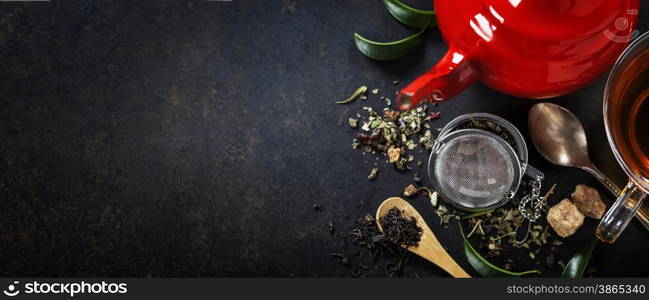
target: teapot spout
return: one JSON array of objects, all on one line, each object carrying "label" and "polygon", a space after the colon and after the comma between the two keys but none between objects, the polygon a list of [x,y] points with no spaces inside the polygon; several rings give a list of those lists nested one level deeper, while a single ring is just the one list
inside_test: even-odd
[{"label": "teapot spout", "polygon": [[445,55],[433,68],[416,79],[400,91],[397,97],[397,103],[400,110],[409,110],[417,106],[420,102],[424,101],[433,103],[446,101],[458,94],[476,81],[478,76],[476,71],[466,56],[452,48]]}]

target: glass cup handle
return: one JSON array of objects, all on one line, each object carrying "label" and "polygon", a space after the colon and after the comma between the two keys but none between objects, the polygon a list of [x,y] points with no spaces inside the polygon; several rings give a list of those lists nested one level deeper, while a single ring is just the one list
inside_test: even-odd
[{"label": "glass cup handle", "polygon": [[622,232],[626,227],[637,211],[646,195],[646,193],[640,189],[630,180],[615,202],[609,209],[603,217],[598,226],[596,232],[597,237],[604,242],[611,243],[615,242]]}]

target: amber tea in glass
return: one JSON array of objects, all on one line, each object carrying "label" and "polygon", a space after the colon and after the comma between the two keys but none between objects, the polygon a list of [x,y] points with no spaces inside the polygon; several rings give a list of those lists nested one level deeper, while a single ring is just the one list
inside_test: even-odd
[{"label": "amber tea in glass", "polygon": [[606,86],[604,97],[604,119],[608,139],[614,154],[619,163],[629,177],[629,182],[617,200],[602,219],[597,230],[597,235],[601,240],[614,243],[638,209],[649,190],[649,33],[645,33],[633,42],[629,46],[620,57],[611,71]]},{"label": "amber tea in glass", "polygon": [[619,80],[614,84],[608,110],[608,115],[611,134],[615,140],[617,149],[630,171],[639,175],[645,179],[649,178],[649,47],[632,61]]}]

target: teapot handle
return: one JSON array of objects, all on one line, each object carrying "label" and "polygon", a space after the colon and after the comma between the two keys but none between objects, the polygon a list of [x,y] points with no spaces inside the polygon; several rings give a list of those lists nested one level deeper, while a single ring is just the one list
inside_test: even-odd
[{"label": "teapot handle", "polygon": [[409,110],[415,107],[422,101],[434,103],[446,101],[458,94],[476,81],[478,76],[477,72],[467,57],[456,49],[450,48],[448,52],[442,58],[433,68],[419,77],[401,90],[397,98],[398,107],[402,110]]}]

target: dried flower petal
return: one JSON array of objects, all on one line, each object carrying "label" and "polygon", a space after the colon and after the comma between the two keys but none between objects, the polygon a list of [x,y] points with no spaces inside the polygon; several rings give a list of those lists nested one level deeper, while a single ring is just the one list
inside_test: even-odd
[{"label": "dried flower petal", "polygon": [[426,118],[425,116],[424,121],[429,121],[434,120],[439,118],[441,114],[440,112],[432,112],[434,113],[430,113]]},{"label": "dried flower petal", "polygon": [[361,133],[357,133],[356,135],[356,139],[357,139],[362,143],[367,144],[376,143],[381,141],[382,137],[380,134],[377,134],[369,135]]},{"label": "dried flower petal", "polygon": [[417,188],[414,185],[410,184],[411,185],[406,186],[403,192],[403,195],[406,197],[410,197],[414,196],[417,192]]},{"label": "dried flower petal", "polygon": [[388,155],[388,159],[390,163],[393,163],[398,162],[401,156],[401,148],[394,147],[390,147],[392,148],[389,148],[387,153]]}]

